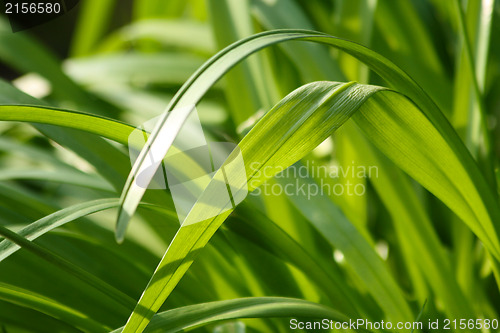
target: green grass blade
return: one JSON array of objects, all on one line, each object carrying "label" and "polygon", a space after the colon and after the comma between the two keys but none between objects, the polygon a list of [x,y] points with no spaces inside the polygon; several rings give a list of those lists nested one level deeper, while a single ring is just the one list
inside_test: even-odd
[{"label": "green grass blade", "polygon": [[110,22],[111,17],[110,14],[116,9],[115,6],[116,0],[88,0],[82,3],[74,38],[73,38],[71,54],[76,57],[88,55],[92,53],[99,41],[103,36]]},{"label": "green grass blade", "polygon": [[112,186],[100,177],[93,175],[80,172],[73,170],[66,170],[48,171],[36,169],[24,169],[20,170],[14,169],[0,170],[0,181],[19,179],[24,179],[54,182],[89,188],[112,193],[115,192]]},{"label": "green grass blade", "polygon": [[81,112],[38,106],[8,105],[0,105],[0,121],[17,121],[59,126],[76,129],[95,134],[123,144],[127,144],[128,136],[134,129],[133,127],[112,119],[85,113]]},{"label": "green grass blade", "polygon": [[191,54],[175,53],[143,54],[136,52],[122,52],[67,60],[64,65],[66,73],[76,81],[83,85],[98,85],[115,84],[142,85],[146,84],[159,85],[181,85],[198,68],[202,65],[206,58]]},{"label": "green grass blade", "polygon": [[77,266],[56,254],[32,242],[12,231],[0,225],[0,235],[11,241],[21,247],[31,252],[46,261],[58,267],[86,283],[92,286],[117,302],[117,304],[126,308],[132,307],[135,302],[133,299],[97,277],[89,273],[81,267]]},{"label": "green grass blade", "polygon": [[474,182],[474,176],[460,160],[458,152],[454,150],[450,143],[417,108],[412,102],[397,93],[388,91],[384,93],[377,94],[365,104],[366,108],[355,114],[354,119],[360,127],[381,150],[400,167],[440,199],[472,229],[496,258],[500,258],[500,246],[495,221],[498,221],[498,206],[492,203],[494,197],[488,189],[483,177],[482,182],[478,184]]},{"label": "green grass blade", "polygon": [[[365,87],[352,83],[345,84],[325,82],[320,82],[307,85],[298,89],[285,98],[264,117],[240,143],[240,149],[245,161],[249,190],[254,189],[268,179],[270,174],[275,173],[291,165],[319,144],[339,126],[372,94],[380,89],[376,87]],[[231,210],[218,215],[220,208],[201,204],[194,206],[161,261],[126,326],[124,331],[136,331],[144,328],[152,316],[156,312],[200,251],[229,214]],[[213,195],[214,187],[209,186],[197,201],[202,202]],[[208,214],[217,217],[206,220],[202,218]],[[270,168],[266,173],[258,172],[263,168]],[[303,137],[306,133],[310,139],[304,142]],[[191,225],[191,221],[203,221]],[[311,134],[314,125],[318,128]],[[261,142],[266,142],[264,148]]]},{"label": "green grass blade", "polygon": [[[17,232],[18,235],[31,241],[41,236],[47,232],[67,223],[88,215],[104,210],[116,207],[118,206],[118,199],[100,199],[72,206],[61,210],[34,222]],[[0,241],[0,262],[17,251],[20,247],[15,243],[7,239]]]},{"label": "green grass blade", "polygon": [[[172,145],[175,138],[181,129],[188,117],[194,109],[194,105],[173,110],[167,114],[163,114],[167,117],[164,123],[165,127],[161,128],[155,127],[161,131],[156,132],[158,136],[151,135],[146,143],[147,148],[142,150],[141,154],[146,150],[153,150],[154,139],[160,138],[162,145],[154,145],[155,154],[165,155]],[[116,225],[116,240],[121,243],[124,239],[126,230],[128,223],[146,190],[145,186],[140,186],[135,182],[131,186],[130,194],[127,192],[123,192],[120,201],[120,209],[118,221]],[[147,169],[151,169],[154,165],[149,166],[143,163],[137,172],[142,172]],[[161,162],[161,160],[157,160],[156,170]],[[149,183],[154,174],[151,174],[147,183]],[[137,160],[142,159],[140,154]]]},{"label": "green grass blade", "polygon": [[406,246],[410,252],[407,257],[411,258],[408,265],[417,266],[429,285],[433,288],[434,293],[446,304],[446,311],[450,317],[460,317],[472,315],[473,311],[456,280],[445,248],[441,243],[423,206],[419,201],[410,181],[401,171],[374,147],[368,141],[355,127],[349,133],[359,157],[358,163],[364,165],[377,166],[377,177],[371,177],[370,181],[392,217],[394,228],[403,247]]},{"label": "green grass blade", "polygon": [[[169,106],[169,110],[190,103],[197,103],[212,84],[236,63],[248,55],[268,45],[288,40],[307,40],[333,45],[351,54],[367,64],[372,69],[403,93],[407,94],[421,109],[425,116],[419,111],[412,111],[412,116],[419,115],[419,120],[413,125],[422,127],[418,137],[430,130],[434,139],[444,144],[442,148],[455,164],[451,169],[457,166],[461,177],[451,180],[444,192],[437,179],[443,178],[443,171],[437,167],[441,161],[431,161],[427,155],[429,151],[434,151],[433,143],[427,146],[428,152],[418,151],[419,156],[434,173],[429,176],[422,170],[422,166],[416,168],[414,159],[408,159],[395,149],[386,145],[384,151],[404,169],[426,185],[439,197],[460,215],[480,236],[495,256],[499,257],[499,246],[492,220],[496,220],[500,213],[490,194],[485,180],[476,171],[477,167],[464,146],[443,115],[421,88],[396,66],[381,56],[359,45],[319,33],[295,31],[278,31],[259,34],[234,44],[221,52],[209,61],[183,86]],[[145,326],[148,320],[163,302],[194,258],[196,252],[201,249],[225,218],[228,213],[224,213],[212,222],[206,221],[197,224],[199,230],[207,229],[207,233],[182,227],[168,250],[140,301],[138,307],[129,320],[125,330],[134,330]],[[407,137],[407,132],[403,133],[397,128],[406,127],[413,131],[412,124],[404,123],[399,125],[401,115],[397,115],[398,106],[389,105],[390,112],[379,119],[368,112],[356,118],[371,117],[366,127],[372,133],[381,129],[371,130],[370,126],[385,128],[383,133],[388,134],[386,122],[402,137]],[[282,156],[278,154],[281,166],[288,166],[319,143],[310,138],[306,146],[300,138],[301,143],[294,143],[294,149],[299,148],[296,154]],[[122,195],[124,199],[138,193],[129,193],[132,184],[148,150],[144,149],[132,170]],[[343,89],[353,93],[346,101],[358,103],[376,90],[357,90],[357,86],[346,85]],[[249,149],[250,156],[244,154],[245,140],[239,144],[246,161],[258,160]],[[128,220],[135,207],[126,207],[127,214],[119,213],[119,221]],[[262,138],[267,137],[267,133],[261,137],[255,129],[252,138],[259,139],[259,150],[262,150]],[[250,183],[250,189],[254,188],[266,179],[250,179],[254,184]],[[155,132],[150,137],[149,150],[155,144]],[[381,134],[374,142],[384,145]],[[411,103],[405,99],[403,103],[407,109]],[[320,138],[325,139],[322,132],[317,130],[315,134],[320,133]],[[169,267],[169,273],[165,274],[163,267]],[[157,128],[162,129],[164,118]],[[300,98],[311,98],[307,93]],[[295,121],[291,128],[298,128]],[[182,247],[178,246],[179,241],[183,243]],[[193,246],[185,247],[189,242]],[[195,209],[190,213],[197,214]],[[267,121],[265,116],[261,122]],[[329,135],[333,130],[329,127]],[[285,148],[281,152],[289,152]],[[331,126],[331,122],[324,126]],[[464,178],[468,180],[462,184]],[[348,117],[349,112],[343,115]],[[441,151],[436,155],[442,155]]]},{"label": "green grass blade", "polygon": [[[473,196],[475,189],[455,153],[434,127],[406,97],[391,91],[380,91],[380,88],[351,84],[342,85],[324,82],[304,86],[288,96],[261,120],[239,144],[246,163],[255,163],[251,170],[247,171],[249,190],[254,189],[268,179],[269,175],[280,171],[293,163],[325,139],[352,114],[366,133],[392,159],[423,184],[428,187],[465,220],[493,253],[497,251],[498,243],[494,229],[483,220],[477,218],[475,214],[487,214],[480,198]],[[196,255],[227,216],[226,212],[213,219],[181,227],[166,253],[127,324],[125,331],[143,328],[174,287],[178,280],[187,269]],[[385,309],[387,315],[392,315],[401,320],[412,318],[410,310],[395,290],[390,278],[386,273],[379,283],[391,285],[373,289],[374,295]],[[207,206],[194,206],[187,219],[199,220],[200,215],[205,216]],[[203,195],[212,196],[210,186],[199,200],[203,203]],[[257,172],[265,167],[269,168],[266,174]],[[306,132],[310,136],[307,142],[302,139]],[[360,106],[363,113],[354,113]],[[448,178],[448,183],[437,181]],[[360,263],[359,273],[365,267]]]},{"label": "green grass blade", "polygon": [[132,23],[122,28],[108,37],[102,43],[99,47],[100,52],[107,53],[125,48],[131,42],[136,42],[144,40],[152,40],[159,43],[164,46],[172,46],[188,50],[192,50],[199,53],[209,55],[216,51],[215,43],[212,34],[205,24],[181,19],[177,20],[157,19],[149,19]]},{"label": "green grass blade", "polygon": [[77,311],[67,307],[60,303],[37,294],[11,285],[0,283],[0,299],[25,307],[31,308],[55,318],[59,319],[76,327],[81,329],[86,332],[108,332],[109,328],[94,321],[83,314]]},{"label": "green grass blade", "polygon": [[[108,180],[113,185],[115,189],[122,189],[128,170],[129,158],[122,152],[103,139],[94,135],[77,130],[72,129],[41,124],[34,124],[35,128],[48,137],[63,146],[69,148],[96,167],[96,170]],[[32,106],[40,108],[52,108],[46,106],[46,102],[37,99],[20,91],[4,81],[0,79],[0,105],[5,105],[8,110],[14,110],[16,105],[22,108]],[[41,109],[37,112],[41,119],[47,119],[50,124],[59,120],[48,118]],[[119,142],[125,143],[127,139],[124,136]],[[16,116],[11,114],[5,116],[9,119]],[[68,127],[79,127],[76,123]],[[113,125],[109,121],[107,125]],[[67,120],[67,116],[62,118]],[[82,120],[86,118],[79,118]]]},{"label": "green grass blade", "polygon": [[[61,69],[59,62],[55,56],[41,44],[24,34],[19,34],[10,32],[4,19],[0,17],[0,59],[22,73],[35,72],[48,80],[51,85],[52,94],[60,101],[66,102],[70,101],[72,105],[76,103],[80,107],[92,108],[95,113],[109,113],[117,110],[110,110],[109,107],[92,97],[66,75]],[[23,53],[22,57],[18,56]]]},{"label": "green grass blade", "polygon": [[[258,54],[239,66],[235,68],[224,77],[225,85],[225,91],[228,102],[229,109],[233,117],[235,124],[238,125],[252,116],[259,109],[271,107],[273,105],[267,105],[270,98],[267,96],[272,88],[265,80],[262,73],[263,63],[262,54]],[[254,30],[250,13],[250,5],[248,0],[240,1],[237,5],[229,0],[216,0],[208,2],[210,12],[211,22],[218,48],[222,48],[236,41],[254,34]]]},{"label": "green grass blade", "polygon": [[[472,88],[475,104],[470,117],[471,121],[470,129],[468,132],[468,140],[473,143],[472,150],[473,148],[473,155],[478,155],[478,149],[483,145],[482,149],[484,149],[483,154],[489,154],[491,149],[491,144],[488,134],[487,116],[482,97],[484,86],[484,69],[485,63],[484,59],[481,59],[482,64],[481,73],[476,73],[476,63],[468,33],[462,8],[460,1],[455,0],[454,4],[458,19],[458,23],[460,32],[464,46],[466,64],[467,64],[471,74]],[[493,3],[491,3],[489,7],[482,15],[491,15],[493,8]],[[485,21],[486,24],[491,23],[491,17]],[[489,38],[489,34],[483,34],[484,38]],[[483,80],[480,88],[479,79]],[[484,50],[482,50],[483,52],[482,56],[485,57]],[[487,32],[489,30],[486,25]]]},{"label": "green grass blade", "polygon": [[[346,316],[336,311],[325,306],[302,300],[289,298],[269,297],[256,297],[252,298],[243,298],[207,303],[197,304],[170,310],[155,315],[150,323],[144,332],[177,332],[203,326],[220,321],[225,320],[248,318],[276,318],[280,317],[289,318],[305,318],[328,319],[341,322],[349,320]],[[114,333],[123,332],[121,328],[111,332]]]},{"label": "green grass blade", "polygon": [[[359,48],[366,53],[365,58],[382,67],[381,71],[394,72],[393,75],[403,75],[402,81],[409,80],[402,71],[392,64],[369,50],[355,44],[314,32],[305,32],[293,30],[277,31],[264,33],[252,36],[244,40],[237,42],[223,50],[213,57],[186,82],[171,102],[167,110],[172,110],[177,107],[197,104],[209,88],[226,72],[246,57],[264,47],[289,40],[311,40],[339,46],[345,44],[352,46],[353,52],[364,53],[357,50]],[[131,171],[122,193],[122,205],[116,222],[126,228],[128,221],[133,214],[143,194],[137,187],[133,187],[138,171],[142,168],[146,157],[152,148],[159,144],[155,142],[157,133],[151,133],[147,149],[143,149]],[[160,121],[157,131],[162,129],[166,120],[167,113]],[[130,205],[124,205],[129,196],[135,198]],[[124,230],[118,230],[123,235]]]},{"label": "green grass blade", "polygon": [[[369,243],[350,221],[349,222],[341,210],[334,205],[326,195],[320,194],[309,197],[296,190],[297,195],[291,196],[290,199],[300,211],[328,241],[332,246],[342,252],[347,264],[351,266],[356,275],[364,284],[369,292],[384,311],[385,315],[391,320],[396,321],[410,320],[413,316],[410,308],[401,290],[382,260]],[[315,183],[310,179],[301,177],[296,179],[290,179],[282,178],[283,186],[312,187]]]},{"label": "green grass blade", "polygon": [[[212,58],[187,81],[176,95],[169,105],[168,110],[183,106],[197,103],[211,86],[227,71],[240,61],[252,53],[267,46],[286,41],[293,40],[313,41],[334,46],[349,53],[365,63],[399,91],[413,100],[431,121],[456,153],[461,163],[470,171],[469,175],[476,185],[478,194],[485,203],[492,215],[489,219],[500,219],[500,211],[489,193],[488,185],[479,172],[477,166],[444,115],[439,110],[430,98],[411,78],[395,65],[386,59],[372,51],[360,45],[320,33],[291,30],[264,32],[233,44],[220,52]],[[148,154],[150,149],[158,144],[154,142],[157,133],[153,133],[149,139],[150,143],[147,149],[143,149],[131,171],[122,193],[122,203],[126,201],[128,196],[136,196],[134,202],[137,207],[141,195],[136,187],[133,192],[131,189],[138,171],[143,165],[145,158]],[[132,205],[120,208],[118,219],[120,224],[125,226],[136,208]],[[157,131],[163,128],[166,117],[160,120]]]},{"label": "green grass blade", "polygon": [[[334,0],[312,1],[288,0],[86,0],[64,16],[18,33],[9,17],[0,17],[0,121],[0,333],[53,332],[149,331],[258,332],[289,332],[291,318],[320,321],[332,311],[344,318],[406,322],[468,318],[493,319],[500,314],[500,163],[500,79],[500,1],[490,0]],[[181,121],[172,121],[172,114],[196,105],[207,142],[237,142],[246,169],[229,158],[221,169],[205,176],[209,187],[192,197],[198,199],[189,213],[181,211],[171,178],[166,190],[153,190],[138,179],[157,151],[175,153]],[[131,171],[128,135],[167,108],[152,134],[144,131],[149,143],[138,142],[139,157]],[[180,178],[207,171],[191,159],[177,168]],[[222,202],[226,188],[233,199]]]},{"label": "green grass blade", "polygon": [[[346,282],[344,277],[331,261],[331,257],[313,254],[296,241],[273,221],[253,207],[244,202],[237,208],[237,217],[231,217],[237,221],[223,225],[233,233],[237,234],[264,249],[283,260],[291,263],[308,275],[309,278],[316,281],[317,285],[322,286],[327,297],[331,299],[332,304],[343,313],[352,317],[357,316],[361,313],[368,313],[363,307],[361,302],[355,302],[361,298]],[[247,217],[251,213],[252,218]]]}]

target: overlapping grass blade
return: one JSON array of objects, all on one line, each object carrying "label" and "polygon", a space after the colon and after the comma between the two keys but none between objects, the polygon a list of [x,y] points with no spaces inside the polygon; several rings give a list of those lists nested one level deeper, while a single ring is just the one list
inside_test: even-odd
[{"label": "overlapping grass blade", "polygon": [[[498,208],[493,201],[486,183],[477,171],[477,167],[460,140],[443,115],[424,91],[401,70],[392,63],[373,52],[359,45],[319,33],[298,31],[279,31],[260,34],[237,43],[222,51],[208,62],[184,85],[171,103],[169,109],[197,102],[215,81],[241,59],[265,46],[288,40],[308,40],[333,45],[353,55],[365,63],[392,85],[412,99],[420,108],[408,108],[413,104],[398,94],[390,93],[398,96],[396,104],[386,104],[390,111],[383,115],[372,116],[369,111],[358,117],[358,122],[369,117],[370,125],[365,125],[367,133],[373,137],[379,135],[377,142],[390,157],[401,167],[426,186],[446,203],[475,230],[495,256],[499,257],[499,246],[493,221],[499,217]],[[163,302],[192,261],[196,252],[200,250],[227,216],[227,212],[212,220],[181,228],[170,246],[126,327],[125,331],[144,328],[151,317]],[[452,178],[446,186],[437,182],[447,170],[442,170],[439,166],[440,161],[429,159],[429,152],[435,151],[433,144],[426,145],[427,151],[417,150],[418,154],[413,154],[399,144],[394,147],[388,146],[378,131],[384,127],[384,133],[390,136],[388,126],[395,129],[396,133],[415,149],[416,141],[408,140],[407,133],[403,133],[402,128],[408,126],[413,135],[429,143],[428,137],[421,138],[424,133],[429,134],[440,143],[436,158],[445,156],[452,159],[447,163],[452,163],[461,177],[460,181]],[[309,139],[306,144],[295,143],[294,148],[300,147],[294,154],[282,154],[289,151],[278,146],[280,150],[275,156],[279,159],[273,163],[266,162],[267,166],[288,166],[320,142]],[[122,195],[122,203],[129,196],[137,195],[129,191],[139,169],[152,146],[158,144],[155,140],[156,133],[152,133],[147,146],[142,152],[128,179]],[[348,104],[363,103],[363,99],[378,89],[371,88],[357,90],[347,84],[343,89],[361,94],[351,94],[342,106],[354,112]],[[418,121],[413,124],[404,121],[396,110],[400,102],[409,109],[412,117],[417,115]],[[119,225],[125,226],[135,207],[126,207],[128,214],[119,213]],[[239,145],[247,162],[256,160],[250,149],[246,154],[245,139]],[[258,130],[254,129],[251,138],[259,141],[259,150],[262,150],[262,139],[270,134],[260,136]],[[250,184],[250,190],[266,179],[251,179],[257,183]],[[425,169],[415,164],[420,157],[425,164]],[[379,97],[376,101],[388,103],[388,98]],[[197,215],[196,206],[191,212],[192,216]],[[390,143],[395,144],[395,136],[391,136]],[[329,127],[328,136],[336,128]],[[264,124],[268,118],[264,117],[259,124]],[[296,122],[287,131],[298,127]],[[311,98],[310,94],[305,94],[301,98]],[[163,126],[164,118],[159,124],[158,129]],[[400,156],[403,151],[408,156]],[[120,235],[125,230],[117,230]],[[376,104],[372,103],[368,110]],[[325,126],[333,126],[331,122]],[[306,152],[300,150],[307,147]],[[343,116],[350,116],[348,112]]]},{"label": "overlapping grass blade", "polygon": [[[253,190],[264,182],[273,174],[291,165],[319,144],[354,113],[361,103],[380,88],[376,87],[362,86],[352,83],[345,84],[326,82],[320,82],[307,85],[298,89],[285,98],[264,117],[239,144],[245,163],[249,190]],[[188,268],[196,256],[227,217],[231,210],[218,215],[222,207],[211,207],[201,204],[193,207],[168,249],[124,330],[129,331],[142,330],[152,316],[159,308]],[[209,186],[197,201],[201,202],[215,194],[213,187]],[[206,220],[200,217],[208,214],[216,217]],[[303,140],[304,134],[308,134],[308,140]],[[317,126],[316,130],[311,133],[313,126]],[[259,171],[268,167],[265,173]],[[191,221],[201,221],[192,225]]]},{"label": "overlapping grass blade", "polygon": [[[261,33],[238,42],[221,51],[196,72],[191,78],[180,90],[169,105],[168,110],[191,104],[196,104],[210,87],[230,68],[250,54],[266,46],[290,40],[296,40],[313,41],[334,46],[353,55],[366,64],[400,92],[406,95],[414,101],[451,146],[452,150],[456,153],[459,160],[469,172],[468,177],[470,177],[476,188],[475,192],[479,197],[482,204],[476,209],[484,209],[485,205],[490,216],[485,220],[476,221],[472,223],[488,223],[492,229],[491,221],[500,218],[500,212],[491,195],[485,180],[478,171],[477,166],[471,158],[467,150],[445,117],[424,91],[406,74],[391,62],[372,51],[357,44],[320,33],[291,30],[285,30]],[[128,196],[133,196],[130,190],[136,176],[152,146],[158,145],[155,141],[157,133],[152,133],[147,144],[147,149],[142,150],[130,174],[122,193],[122,202],[126,201]],[[127,221],[135,209],[127,204],[127,214],[123,214],[125,209],[121,208],[118,219],[119,224],[126,228]],[[161,129],[165,120],[165,116],[160,122],[157,131]],[[121,235],[125,232],[120,228],[116,233]]]},{"label": "overlapping grass blade", "polygon": [[[170,310],[155,315],[144,332],[176,332],[206,325],[224,320],[250,318],[272,318],[276,317],[293,318],[304,318],[327,319],[341,322],[350,320],[346,316],[334,310],[319,304],[297,299],[273,297],[255,297],[253,298],[242,298],[224,301],[197,304]],[[123,332],[122,328],[113,331],[113,333]]]},{"label": "overlapping grass blade", "polygon": [[[188,105],[195,105],[203,96],[213,84],[219,80],[221,76],[239,62],[251,54],[264,47],[288,40],[315,40],[320,41],[321,37],[325,37],[326,35],[314,32],[306,32],[294,30],[277,31],[258,34],[237,42],[221,51],[202,66],[183,86],[176,95],[169,105],[166,111],[170,111],[177,107],[182,107]],[[129,220],[139,202],[142,196],[140,189],[134,186],[134,191],[131,191],[138,171],[142,168],[146,157],[150,152],[152,148],[158,144],[155,142],[158,131],[162,128],[168,114],[169,113],[165,113],[164,117],[159,121],[159,125],[149,138],[146,147],[148,148],[142,150],[132,170],[122,193],[122,204],[129,200],[128,196],[137,198],[120,210],[117,225],[121,225],[117,230],[118,239],[122,239]],[[340,43],[355,44],[337,39],[332,38],[331,42],[340,41]]]}]

